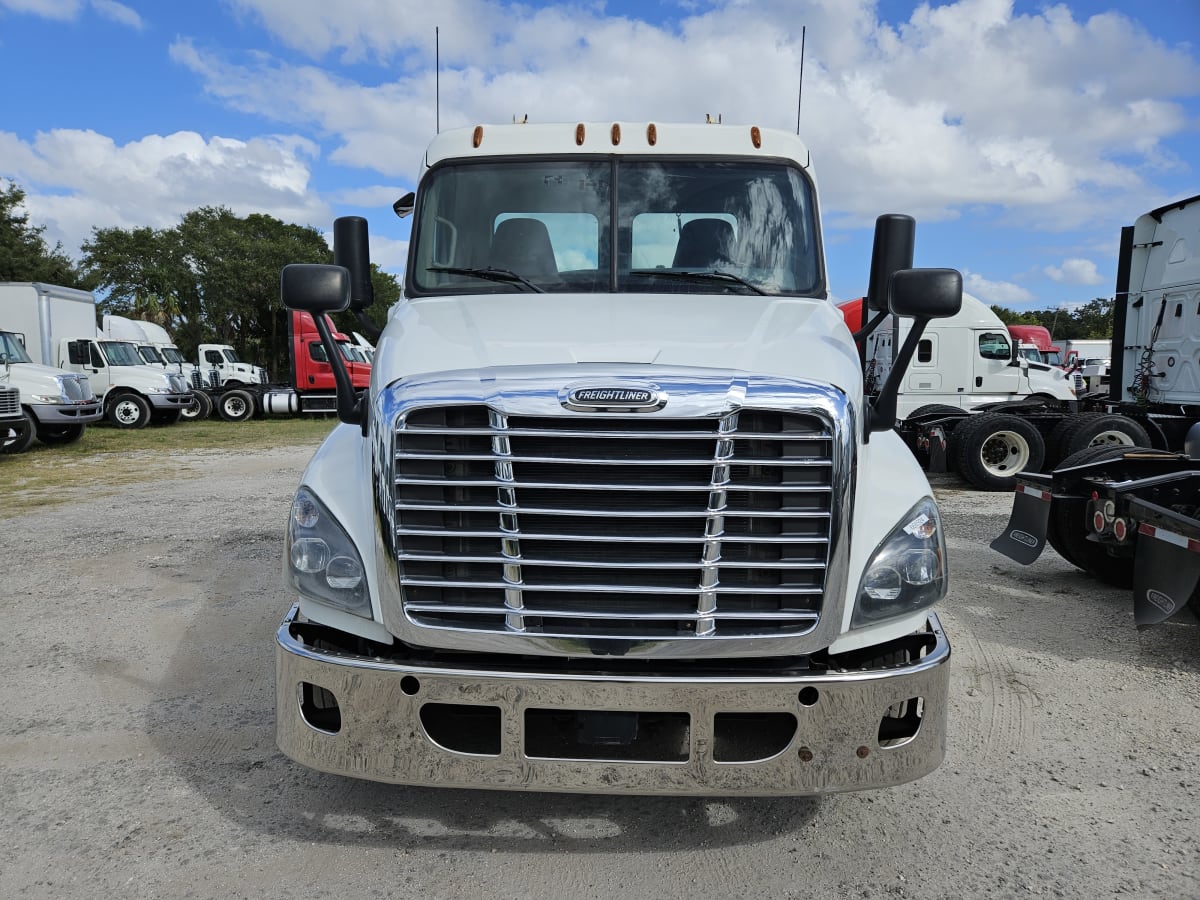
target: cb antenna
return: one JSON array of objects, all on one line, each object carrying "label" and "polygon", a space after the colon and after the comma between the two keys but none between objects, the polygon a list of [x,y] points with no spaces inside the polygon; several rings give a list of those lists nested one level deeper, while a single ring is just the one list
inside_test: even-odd
[{"label": "cb antenna", "polygon": [[440,40],[439,27],[435,25],[435,133],[440,135]]},{"label": "cb antenna", "polygon": [[806,26],[802,26],[802,39],[800,63],[800,80],[798,93],[797,116],[797,122],[796,131],[798,137],[800,133],[800,111],[802,99],[803,76],[804,66],[806,31]]}]

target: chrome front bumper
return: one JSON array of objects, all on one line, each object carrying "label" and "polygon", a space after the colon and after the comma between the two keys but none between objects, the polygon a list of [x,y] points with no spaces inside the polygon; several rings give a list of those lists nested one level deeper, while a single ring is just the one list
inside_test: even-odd
[{"label": "chrome front bumper", "polygon": [[[729,796],[803,795],[883,787],[911,781],[933,771],[944,758],[950,646],[935,615],[928,616],[921,658],[895,665],[798,672],[754,671],[732,674],[643,674],[644,670],[583,673],[536,671],[513,660],[507,668],[468,668],[353,654],[319,648],[321,627],[298,622],[295,606],[278,629],[276,653],[276,740],[282,752],[312,769],[364,779],[414,785],[568,792]],[[667,739],[640,743],[607,735],[581,743],[546,737],[566,723],[595,716],[600,732],[613,726],[611,720],[595,713],[637,713],[642,733],[669,724]],[[913,734],[881,741],[881,721],[900,704],[920,697],[920,725],[904,727]],[[739,746],[764,747],[764,731],[773,731],[775,744],[763,758],[735,749]],[[329,694],[336,700],[336,713],[329,717]]]}]

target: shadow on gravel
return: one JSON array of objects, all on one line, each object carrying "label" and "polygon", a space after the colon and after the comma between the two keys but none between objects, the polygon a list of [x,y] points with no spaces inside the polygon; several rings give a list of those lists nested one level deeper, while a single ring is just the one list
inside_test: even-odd
[{"label": "shadow on gravel", "polygon": [[578,851],[658,852],[752,844],[803,828],[822,808],[820,798],[714,799],[576,795],[413,788],[358,781],[311,771],[283,756],[274,745],[274,633],[290,601],[278,582],[278,535],[238,534],[219,539],[221,565],[214,570],[210,555],[178,563],[205,581],[206,608],[195,616],[157,685],[146,685],[156,696],[147,709],[146,729],[151,740],[202,800],[243,830],[286,840],[365,846],[421,846],[426,849],[519,852]]}]

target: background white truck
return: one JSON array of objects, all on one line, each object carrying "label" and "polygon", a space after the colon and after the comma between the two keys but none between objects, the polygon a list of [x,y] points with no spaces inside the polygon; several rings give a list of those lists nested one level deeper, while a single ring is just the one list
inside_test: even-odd
[{"label": "background white truck", "polygon": [[[966,293],[958,315],[931,323],[919,340],[914,358],[903,375],[897,406],[897,429],[927,471],[942,471],[952,467],[977,488],[988,490],[1011,489],[1019,471],[1041,467],[1046,455],[1045,441],[1037,426],[1011,413],[1017,408],[1073,409],[1076,394],[1072,380],[1059,368],[1028,358],[1020,353],[1020,344],[990,307]],[[908,335],[908,324],[887,315],[862,339],[868,395],[874,394],[892,374],[894,353]],[[857,331],[863,320],[860,300],[840,304],[849,328]],[[937,440],[929,439],[930,426],[938,427]]]},{"label": "background white truck", "polygon": [[0,329],[0,383],[18,390],[18,410],[28,424],[27,429],[8,422],[2,447],[5,452],[22,452],[37,438],[47,445],[67,444],[78,440],[84,433],[86,425],[101,418],[103,410],[86,377],[33,363],[25,347],[22,335]]},{"label": "background white truck", "polygon": [[181,410],[191,402],[191,390],[181,375],[146,366],[133,344],[98,337],[94,295],[89,292],[59,286],[27,282],[0,282],[0,304],[5,328],[24,335],[26,348],[34,362],[86,376],[110,423],[122,428],[141,428],[152,422],[170,423],[179,420]]},{"label": "background white truck", "polygon": [[1145,426],[1143,450],[1120,441],[1102,441],[1069,454],[1050,474],[1025,473],[1020,479],[1010,523],[991,547],[1025,565],[1039,557],[1047,542],[1066,560],[1109,584],[1133,587],[1135,621],[1139,627],[1160,623],[1191,604],[1194,610],[1200,602],[1200,195],[1147,212],[1122,231],[1115,298],[1112,373],[1107,415],[1125,413]]},{"label": "background white truck", "polygon": [[[281,280],[285,305],[312,313],[337,377],[339,425],[316,453],[294,498],[284,553],[286,581],[300,598],[278,630],[276,736],[284,753],[315,769],[382,781],[523,790],[703,794],[808,794],[892,785],[929,773],[944,756],[949,643],[930,608],[946,590],[945,544],[930,486],[894,431],[897,377],[867,403],[856,348],[828,294],[811,155],[798,137],[754,126],[582,123],[488,126],[440,133],[425,154],[415,198],[401,198],[397,211],[415,210],[403,301],[378,339],[369,393],[357,395],[323,314],[371,303],[365,220],[335,222],[335,266],[288,265]],[[914,222],[891,214],[878,220],[869,306],[916,319],[893,371],[902,372],[929,320],[958,312],[962,281],[956,270],[912,268]]]}]

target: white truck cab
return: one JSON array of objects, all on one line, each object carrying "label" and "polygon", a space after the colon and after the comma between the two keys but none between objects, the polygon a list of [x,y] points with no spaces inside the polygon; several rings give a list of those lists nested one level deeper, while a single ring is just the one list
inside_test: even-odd
[{"label": "white truck cab", "polygon": [[[945,750],[949,643],[931,608],[946,592],[945,544],[931,487],[895,432],[894,385],[868,404],[856,347],[828,293],[815,177],[807,147],[793,134],[748,126],[642,123],[479,126],[437,135],[423,158],[416,195],[395,206],[414,217],[403,300],[378,338],[369,392],[357,396],[327,326],[321,335],[338,380],[339,425],[314,456],[294,497],[284,552],[285,581],[298,598],[276,635],[277,741],[286,754],[315,769],[382,781],[501,789],[709,795],[811,794],[892,785],[936,768]],[[912,219],[885,215],[877,226],[870,306],[917,319],[897,371],[929,320],[958,311],[962,277],[953,270],[912,270]],[[365,220],[335,222],[335,266],[288,265],[281,280],[284,304],[315,315],[371,303]]]},{"label": "white truck cab", "polygon": [[[969,410],[987,404],[1032,397],[1070,401],[1076,397],[1073,381],[1063,370],[1025,356],[997,315],[982,301],[964,292],[961,311],[954,316],[931,322],[922,336],[911,364],[903,378],[897,410],[901,420],[920,407],[933,404],[944,404]],[[895,323],[889,316],[866,340],[866,353],[874,384],[882,384],[890,374],[894,347],[908,335],[909,325],[902,320]]]},{"label": "white truck cab", "polygon": [[17,389],[19,410],[31,425],[21,439],[7,442],[4,452],[19,452],[27,448],[35,437],[50,445],[72,443],[83,435],[86,425],[101,418],[104,412],[87,378],[34,363],[26,350],[23,335],[0,330],[0,384]]},{"label": "white truck cab", "polygon": [[267,384],[267,370],[241,360],[232,346],[223,344],[200,344],[198,348],[200,371],[208,373],[215,373],[215,386],[236,387]]},{"label": "white truck cab", "polygon": [[140,428],[152,422],[168,424],[179,420],[182,411],[191,402],[190,389],[184,376],[145,363],[134,343],[96,338],[63,338],[59,344],[57,356],[63,369],[86,375],[97,395],[103,399],[106,415],[111,423],[121,428]]}]

